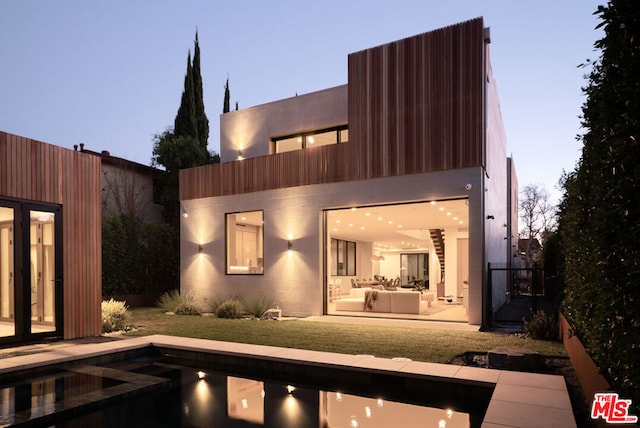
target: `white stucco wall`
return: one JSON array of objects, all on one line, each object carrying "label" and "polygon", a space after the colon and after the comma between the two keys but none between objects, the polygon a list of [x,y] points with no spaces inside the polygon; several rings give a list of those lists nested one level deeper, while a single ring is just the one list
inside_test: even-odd
[{"label": "white stucco wall", "polygon": [[[183,207],[188,214],[188,218],[181,218],[181,289],[211,299],[218,299],[257,293],[265,296],[280,306],[284,314],[290,316],[322,315],[325,283],[323,265],[322,215],[325,209],[450,198],[469,198],[470,293],[469,300],[469,323],[481,324],[482,245],[481,222],[482,168],[464,169],[370,180],[306,186],[238,195],[182,201]],[[264,210],[264,275],[225,275],[225,213]],[[290,233],[292,237],[293,247],[291,252],[287,251],[287,238]],[[473,186],[468,192],[464,187],[467,183]],[[203,252],[198,254],[198,245],[203,245]]]},{"label": "white stucco wall", "polygon": [[248,158],[270,154],[270,148],[271,138],[346,124],[348,120],[348,85],[344,85],[327,89],[223,114],[220,117],[220,154],[222,162],[237,160],[240,150],[244,158]]}]

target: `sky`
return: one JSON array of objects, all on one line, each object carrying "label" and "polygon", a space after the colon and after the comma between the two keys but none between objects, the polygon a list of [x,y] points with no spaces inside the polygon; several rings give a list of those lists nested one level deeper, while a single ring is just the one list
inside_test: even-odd
[{"label": "sky", "polygon": [[108,150],[112,155],[150,165],[154,136],[172,126],[180,103],[188,52],[192,52],[196,29],[199,39],[205,110],[210,122],[209,148],[219,153],[219,116],[222,111],[225,80],[229,78],[232,109],[237,101],[241,109],[347,83],[347,56],[351,53],[481,16],[491,32],[490,56],[507,137],[507,153],[514,158],[520,186],[539,184],[546,188],[555,202],[562,196],[557,184],[564,171],[573,171],[580,156],[580,117],[587,69],[577,67],[588,59],[595,60],[600,56],[592,44],[602,37],[594,11],[602,1],[586,0],[485,0],[419,1],[339,0],[307,1],[113,0],[0,0],[0,130],[65,147],[83,143],[88,150]]}]

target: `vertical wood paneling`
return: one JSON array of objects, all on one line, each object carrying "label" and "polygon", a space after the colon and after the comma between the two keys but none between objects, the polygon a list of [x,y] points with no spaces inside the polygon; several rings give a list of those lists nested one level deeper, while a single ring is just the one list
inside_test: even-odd
[{"label": "vertical wood paneling", "polygon": [[180,171],[180,196],[181,200],[236,194],[303,185],[375,178],[480,166],[484,166],[484,96],[485,50],[483,19],[473,20],[352,54],[348,58],[348,105],[349,143],[296,151],[189,169]]},{"label": "vertical wood paneling", "polygon": [[30,201],[58,204],[62,207],[62,240],[63,274],[63,334],[65,339],[97,335],[101,333],[101,248],[100,158],[6,133],[0,131],[0,195]]}]

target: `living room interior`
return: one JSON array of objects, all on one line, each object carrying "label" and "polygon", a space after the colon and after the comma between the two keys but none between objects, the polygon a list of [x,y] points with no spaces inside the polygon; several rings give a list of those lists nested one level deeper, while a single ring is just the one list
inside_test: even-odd
[{"label": "living room interior", "polygon": [[468,198],[446,200],[436,200],[386,205],[355,207],[327,210],[325,214],[327,242],[327,314],[340,315],[467,322],[467,302],[469,258],[468,253]]}]

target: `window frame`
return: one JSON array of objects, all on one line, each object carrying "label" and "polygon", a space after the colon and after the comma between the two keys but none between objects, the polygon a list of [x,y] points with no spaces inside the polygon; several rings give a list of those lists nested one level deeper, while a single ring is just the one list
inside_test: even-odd
[{"label": "window frame", "polygon": [[[241,211],[225,213],[225,275],[264,275],[265,268],[264,263],[264,210],[249,210],[245,211]],[[230,247],[229,220],[231,215],[240,215],[244,213],[260,213],[262,221],[261,225],[256,227],[260,228],[256,232],[256,239],[260,241],[262,257],[259,257],[259,251],[256,251],[256,266],[260,268],[259,272],[251,272],[251,266],[247,266],[247,270],[237,271],[232,271],[230,263]],[[233,238],[235,243],[237,239],[237,229],[235,228]],[[258,265],[260,260],[262,261],[262,266]],[[246,266],[243,265],[237,265],[238,268]],[[234,225],[237,226],[239,222],[235,221]],[[234,254],[236,250],[234,242]],[[256,250],[258,250],[258,245],[256,245]]]},{"label": "window frame", "polygon": [[[272,154],[286,153],[291,151],[308,149],[314,147],[308,142],[308,138],[315,135],[333,132],[335,133],[335,144],[341,144],[348,143],[348,138],[342,142],[343,131],[347,131],[347,136],[348,134],[348,124],[341,125],[304,132],[300,132],[271,138],[271,148]],[[279,141],[289,140],[289,139],[297,138],[301,139],[299,148],[280,152],[277,151]],[[331,144],[323,144],[326,145],[333,145]]]},{"label": "window frame", "polygon": [[[333,261],[331,268],[331,276],[341,277],[356,276],[357,274],[357,244],[355,241],[351,241],[330,237],[330,249],[333,250],[333,241],[336,241],[336,256],[335,271],[333,271]],[[339,261],[340,259],[340,243],[343,243],[342,249],[343,255],[344,265],[343,269],[344,273],[340,273]],[[350,260],[353,260],[353,268],[351,271]],[[350,257],[350,247],[352,247],[352,257]]]}]

